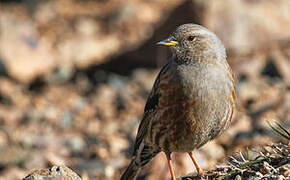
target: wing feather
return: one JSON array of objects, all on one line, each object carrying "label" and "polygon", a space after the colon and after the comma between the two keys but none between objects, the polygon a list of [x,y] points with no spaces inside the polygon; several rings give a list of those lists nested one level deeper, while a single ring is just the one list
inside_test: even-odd
[{"label": "wing feather", "polygon": [[136,155],[138,149],[143,139],[145,134],[147,133],[149,124],[150,124],[150,119],[151,121],[150,115],[154,113],[156,109],[159,102],[160,94],[159,87],[160,81],[166,72],[167,72],[169,64],[167,63],[161,70],[158,75],[155,81],[152,89],[148,98],[145,106],[143,118],[140,123],[137,134],[134,147],[134,151],[133,155]]}]

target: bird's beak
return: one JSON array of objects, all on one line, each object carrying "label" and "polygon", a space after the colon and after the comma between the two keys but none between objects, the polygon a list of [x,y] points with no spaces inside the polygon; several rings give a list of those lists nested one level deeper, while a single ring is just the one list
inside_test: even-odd
[{"label": "bird's beak", "polygon": [[178,42],[171,39],[172,38],[167,38],[169,39],[166,39],[157,43],[157,45],[174,46],[178,44]]}]

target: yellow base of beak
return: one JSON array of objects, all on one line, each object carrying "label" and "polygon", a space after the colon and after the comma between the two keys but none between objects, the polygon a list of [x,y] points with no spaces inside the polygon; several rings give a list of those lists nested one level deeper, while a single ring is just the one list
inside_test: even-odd
[{"label": "yellow base of beak", "polygon": [[156,44],[159,45],[172,46],[174,46],[178,44],[178,42],[176,41],[170,40],[166,39],[166,40],[161,41]]}]

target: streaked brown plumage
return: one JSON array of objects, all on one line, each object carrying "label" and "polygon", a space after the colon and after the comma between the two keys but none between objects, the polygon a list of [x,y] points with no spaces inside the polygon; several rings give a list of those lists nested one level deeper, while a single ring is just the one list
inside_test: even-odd
[{"label": "streaked brown plumage", "polygon": [[173,56],[161,70],[155,82],[146,104],[143,118],[139,126],[138,133],[136,138],[133,156],[132,160],[129,166],[122,176],[120,180],[128,180],[135,179],[139,169],[146,164],[158,153],[162,151],[166,154],[172,179],[175,179],[173,168],[171,163],[170,154],[173,152],[188,152],[200,176],[203,176],[203,172],[199,167],[191,152],[195,149],[200,147],[210,140],[216,137],[222,133],[228,125],[232,118],[235,100],[235,85],[232,72],[226,60],[226,55],[224,47],[216,35],[205,28],[195,24],[186,24],[177,28],[175,32],[171,34],[169,38],[157,44],[170,46],[173,54]]}]

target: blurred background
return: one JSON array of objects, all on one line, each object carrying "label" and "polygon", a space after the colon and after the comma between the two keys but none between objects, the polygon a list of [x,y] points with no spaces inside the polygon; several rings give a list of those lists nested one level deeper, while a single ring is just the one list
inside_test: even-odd
[{"label": "blurred background", "polygon": [[[118,179],[122,171],[128,165],[139,121],[142,117],[146,99],[159,70],[170,55],[167,48],[156,47],[155,43],[165,38],[179,25],[186,23],[198,23],[215,32],[226,46],[229,62],[236,76],[237,88],[237,109],[230,127],[222,136],[195,151],[195,155],[202,168],[211,169],[225,162],[226,157],[249,147],[260,146],[283,140],[266,125],[265,119],[280,121],[285,127],[290,127],[290,0],[193,0],[189,1],[181,0],[166,1],[150,0],[12,0],[0,0],[0,179],[21,179],[33,170],[58,165],[67,165],[85,179]],[[170,176],[164,154],[160,153],[140,174],[140,179],[165,179]],[[182,154],[175,154],[174,159],[175,172],[179,176],[196,170],[188,157]]]}]

